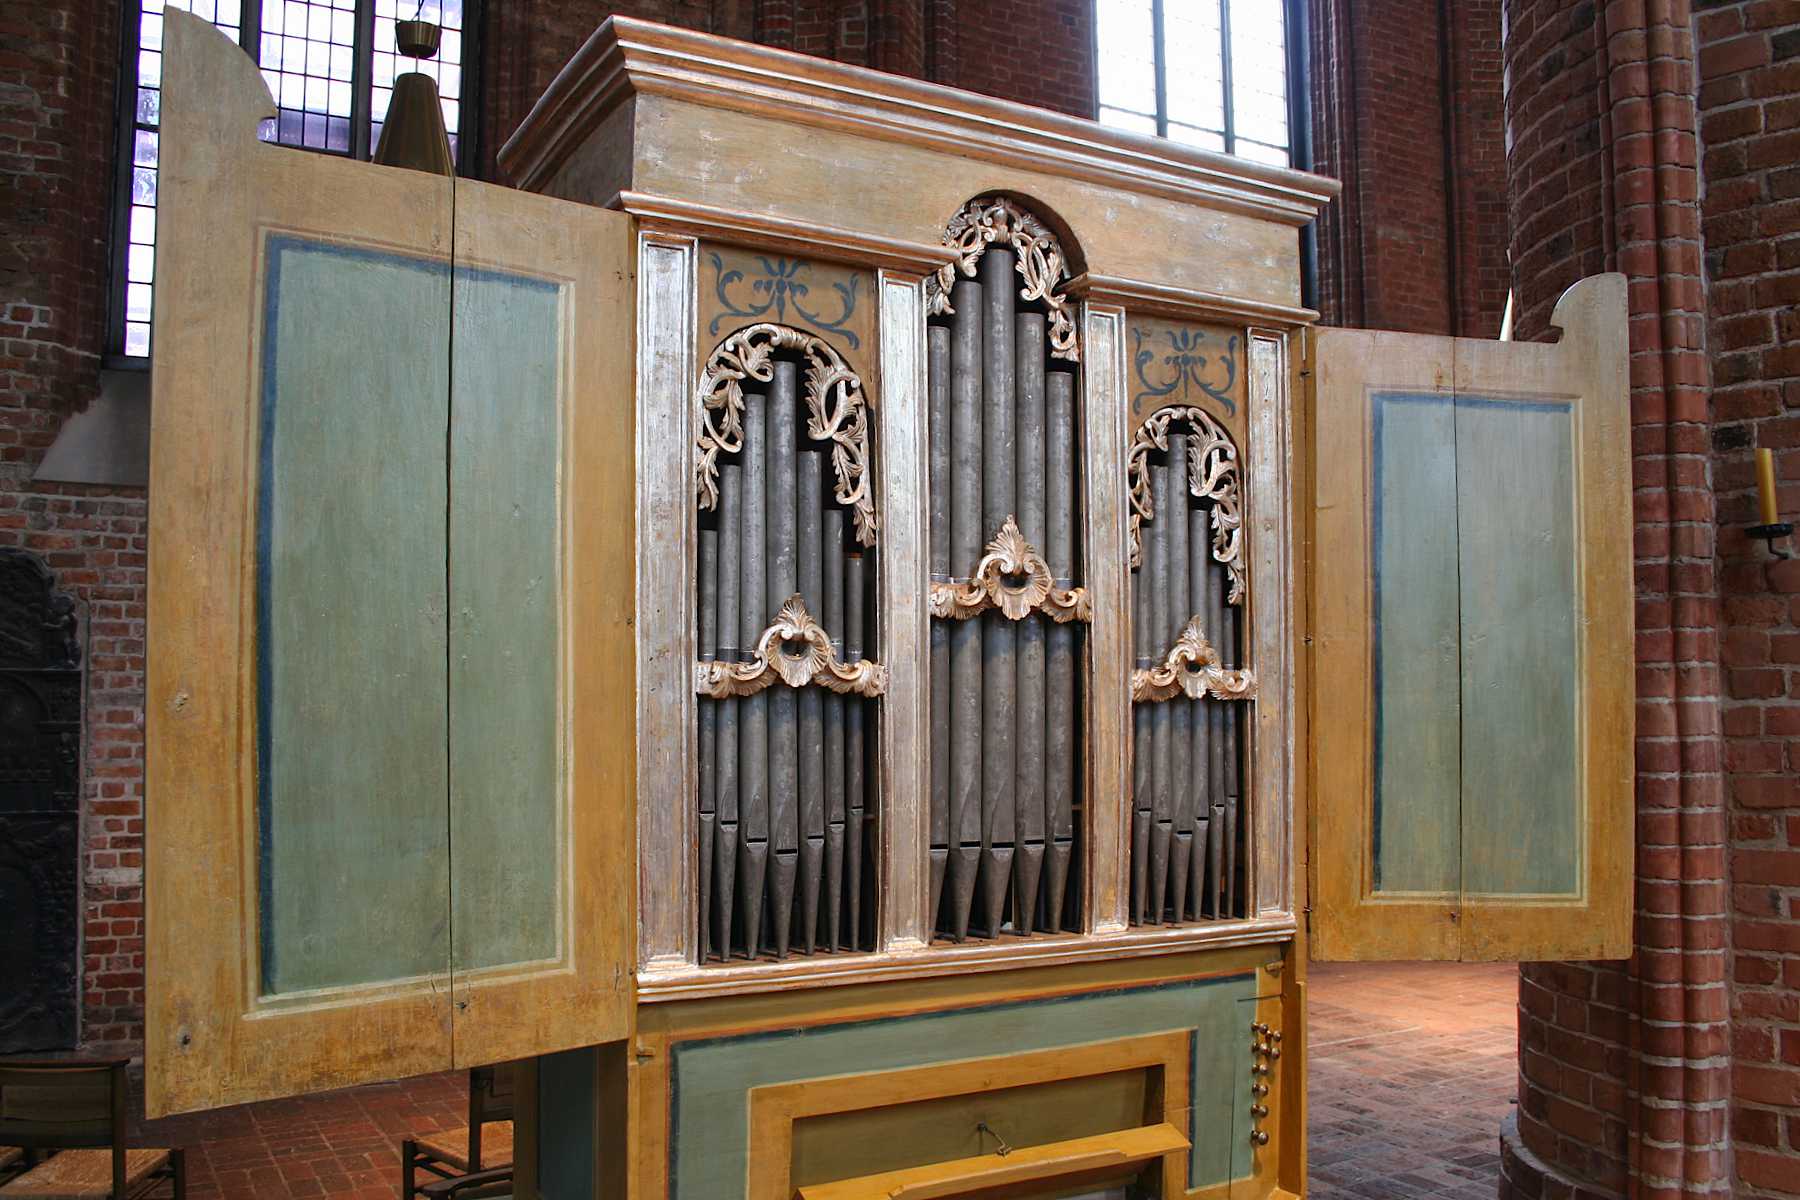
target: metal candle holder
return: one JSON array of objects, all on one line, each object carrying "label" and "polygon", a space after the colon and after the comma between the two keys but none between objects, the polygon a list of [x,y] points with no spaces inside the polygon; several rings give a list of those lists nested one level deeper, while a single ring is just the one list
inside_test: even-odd
[{"label": "metal candle holder", "polygon": [[1776,546],[1776,541],[1789,536],[1793,533],[1794,527],[1793,523],[1781,522],[1769,524],[1759,524],[1748,527],[1746,531],[1750,537],[1766,541],[1770,552],[1774,557],[1786,559],[1792,557],[1791,553]]}]

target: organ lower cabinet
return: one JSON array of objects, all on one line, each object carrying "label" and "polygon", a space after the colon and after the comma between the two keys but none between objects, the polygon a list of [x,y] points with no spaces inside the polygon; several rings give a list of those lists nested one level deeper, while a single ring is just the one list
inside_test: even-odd
[{"label": "organ lower cabinet", "polygon": [[518,1193],[696,1200],[1015,1195],[1270,1197],[1304,1190],[1305,963],[1320,957],[1600,958],[1628,953],[1632,687],[1623,284],[1614,276],[1579,283],[1559,306],[1560,344],[1530,346],[1319,329],[1298,301],[1297,230],[1331,199],[1334,183],[913,81],[619,18],[600,27],[500,155],[518,190],[309,155],[255,139],[270,102],[250,62],[201,23],[171,12],[154,393],[149,729],[149,1108],[166,1113],[512,1059],[530,1063],[519,1128]]}]

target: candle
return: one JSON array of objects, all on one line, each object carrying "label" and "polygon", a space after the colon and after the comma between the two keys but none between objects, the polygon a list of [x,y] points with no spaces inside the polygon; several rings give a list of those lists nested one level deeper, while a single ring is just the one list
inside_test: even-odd
[{"label": "candle", "polygon": [[1767,448],[1758,448],[1756,452],[1758,491],[1760,506],[1760,525],[1772,525],[1778,523],[1779,517],[1773,455],[1772,450]]}]

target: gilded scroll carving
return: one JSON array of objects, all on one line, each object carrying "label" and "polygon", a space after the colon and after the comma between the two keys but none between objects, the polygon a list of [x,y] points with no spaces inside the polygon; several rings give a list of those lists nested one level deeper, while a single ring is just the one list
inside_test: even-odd
[{"label": "gilded scroll carving", "polygon": [[1203,631],[1200,616],[1191,617],[1160,666],[1135,670],[1132,677],[1132,698],[1138,702],[1162,702],[1184,694],[1189,698],[1197,700],[1207,696],[1222,700],[1254,699],[1256,687],[1254,673],[1249,669],[1225,669],[1220,653],[1208,640]]},{"label": "gilded scroll carving", "polygon": [[1008,244],[1017,254],[1016,269],[1023,282],[1020,299],[1044,302],[1048,311],[1047,337],[1052,357],[1079,362],[1079,350],[1072,306],[1060,287],[1070,277],[1066,258],[1054,235],[1039,219],[1004,197],[983,197],[969,202],[946,226],[942,242],[959,250],[957,259],[940,267],[926,282],[928,312],[934,315],[954,312],[949,297],[958,271],[973,279],[977,260],[990,243]]},{"label": "gilded scroll carving", "polygon": [[806,358],[805,395],[808,414],[807,435],[814,440],[832,442],[831,459],[835,474],[834,500],[852,511],[857,540],[864,546],[875,545],[877,530],[869,472],[868,405],[860,379],[833,347],[817,337],[785,325],[762,323],[744,328],[726,338],[708,359],[700,376],[695,468],[698,506],[709,511],[718,505],[718,455],[743,450],[743,381],[750,379],[768,383],[773,377],[773,356],[777,350],[799,351]]},{"label": "gilded scroll carving", "polygon": [[1013,517],[1009,516],[967,581],[933,581],[928,597],[932,617],[964,620],[996,607],[1010,620],[1019,621],[1034,610],[1042,612],[1058,623],[1091,620],[1091,604],[1086,588],[1057,588],[1049,567],[1039,551],[1026,540]]},{"label": "gilded scroll carving", "polygon": [[888,672],[883,665],[865,659],[845,664],[835,656],[829,634],[807,610],[802,597],[795,593],[779,609],[772,624],[763,630],[749,662],[703,661],[695,664],[695,689],[698,694],[718,699],[753,695],[779,682],[793,689],[818,684],[833,692],[868,697],[880,696],[885,691]]},{"label": "gilded scroll carving", "polygon": [[1211,500],[1212,556],[1230,572],[1229,603],[1241,604],[1246,588],[1246,573],[1241,552],[1241,526],[1240,475],[1237,449],[1225,429],[1206,411],[1192,406],[1173,406],[1160,409],[1145,420],[1135,435],[1127,458],[1131,509],[1129,521],[1130,562],[1134,568],[1142,564],[1142,525],[1155,517],[1147,459],[1152,451],[1168,451],[1168,426],[1179,419],[1190,426],[1188,487],[1194,498]]}]

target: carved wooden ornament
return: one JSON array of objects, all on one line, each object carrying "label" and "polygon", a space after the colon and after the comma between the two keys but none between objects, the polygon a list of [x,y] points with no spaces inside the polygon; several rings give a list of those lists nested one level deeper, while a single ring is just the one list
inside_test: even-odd
[{"label": "carved wooden ornament", "polygon": [[1254,699],[1256,684],[1254,673],[1249,669],[1223,669],[1220,653],[1205,637],[1198,615],[1190,619],[1159,667],[1134,670],[1132,678],[1132,698],[1138,702],[1162,702],[1183,694],[1196,700],[1209,696],[1223,700]]},{"label": "carved wooden ornament", "polygon": [[1091,605],[1086,588],[1058,588],[1043,556],[1026,539],[1010,515],[969,579],[959,582],[933,581],[928,598],[932,617],[963,620],[995,607],[1015,622],[1037,609],[1059,623],[1091,620]]},{"label": "carved wooden ornament", "polygon": [[991,243],[1007,244],[1017,253],[1016,270],[1024,282],[1019,295],[1023,301],[1042,301],[1048,309],[1048,339],[1053,357],[1073,362],[1080,361],[1077,332],[1070,302],[1060,288],[1069,277],[1066,257],[1054,235],[1039,219],[1011,201],[1001,197],[983,197],[971,201],[950,220],[943,235],[943,243],[959,250],[957,259],[940,267],[926,282],[928,312],[933,315],[951,313],[950,293],[958,270],[970,279],[976,275],[978,258]]},{"label": "carved wooden ornament", "polygon": [[859,375],[851,370],[837,351],[820,338],[785,325],[762,323],[737,331],[725,339],[707,360],[700,378],[696,447],[696,491],[700,510],[712,510],[718,503],[718,455],[743,450],[743,380],[767,381],[773,380],[773,354],[778,350],[800,351],[806,359],[805,396],[808,414],[807,435],[814,440],[832,442],[831,457],[836,479],[834,499],[852,511],[857,540],[864,546],[874,546],[878,529],[869,474],[868,404]]},{"label": "carved wooden ornament", "polygon": [[866,659],[847,664],[836,659],[828,632],[812,616],[798,593],[784,603],[770,626],[760,636],[751,662],[708,661],[696,663],[695,684],[697,694],[715,698],[755,695],[778,681],[794,689],[817,683],[836,693],[875,697],[884,693],[888,675],[886,667]]},{"label": "carved wooden ornament", "polygon": [[1133,568],[1142,565],[1142,524],[1155,518],[1148,466],[1150,451],[1167,451],[1169,424],[1182,419],[1190,425],[1188,488],[1194,498],[1211,500],[1212,553],[1216,561],[1226,566],[1230,576],[1229,603],[1240,604],[1246,592],[1247,576],[1241,551],[1241,479],[1237,449],[1226,430],[1208,412],[1193,406],[1171,406],[1156,411],[1138,428],[1128,454],[1130,509],[1129,524],[1130,561]]}]

